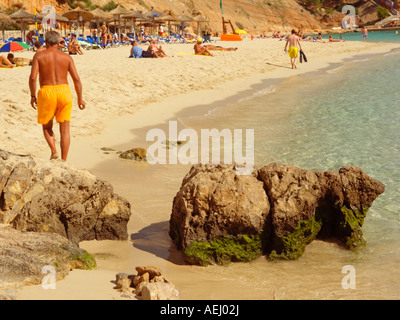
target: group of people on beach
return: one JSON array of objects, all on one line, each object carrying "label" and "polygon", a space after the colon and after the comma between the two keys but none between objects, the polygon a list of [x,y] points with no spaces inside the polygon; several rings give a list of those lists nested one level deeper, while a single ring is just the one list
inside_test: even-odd
[{"label": "group of people on beach", "polygon": [[131,42],[132,48],[131,46],[130,54],[129,58],[159,58],[168,57],[168,56],[163,49],[161,45],[157,47],[157,40],[153,39],[146,50],[144,50],[140,47],[139,47],[137,42],[138,41],[134,40]]},{"label": "group of people on beach", "polygon": [[[70,121],[72,105],[72,94],[68,85],[68,73],[72,78],[78,99],[78,106],[81,110],[85,109],[86,105],[82,98],[82,85],[71,55],[84,53],[76,41],[76,35],[71,35],[67,49],[66,42],[56,31],[48,31],[45,35],[45,48],[38,42],[33,42],[36,52],[30,63],[32,67],[29,79],[29,85],[31,97],[31,105],[37,112],[37,122],[42,125],[44,137],[51,151],[50,159],[55,159],[59,157],[55,143],[55,136],[53,130],[53,118],[60,124],[60,136],[61,158],[66,161],[70,144]],[[297,69],[297,59],[302,50],[301,41],[322,41],[322,33],[318,34],[317,38],[304,37],[301,31],[292,30],[291,34],[284,38],[278,33],[274,33],[273,37],[286,40],[284,51],[288,53],[291,63],[292,69]],[[153,38],[146,51],[139,47],[137,41],[131,41],[132,47],[130,51],[130,58],[160,58],[168,56],[161,46],[157,46],[157,40]],[[195,55],[204,55],[213,56],[211,51],[215,50],[222,51],[234,51],[238,48],[225,48],[211,44],[203,44],[203,39],[198,39],[193,47]],[[0,66],[12,68],[16,66],[13,54],[6,56],[0,56]],[[107,41],[107,33],[103,25],[100,29],[102,41]],[[368,34],[366,28],[362,30],[365,42]],[[36,90],[36,83],[39,75],[40,91]],[[336,41],[330,37],[330,42]],[[63,52],[66,48],[68,53]]]}]

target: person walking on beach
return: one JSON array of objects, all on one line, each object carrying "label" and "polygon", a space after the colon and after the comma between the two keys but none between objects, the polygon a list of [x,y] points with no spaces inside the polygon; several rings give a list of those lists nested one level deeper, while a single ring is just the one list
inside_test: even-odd
[{"label": "person walking on beach", "polygon": [[[31,96],[31,105],[38,113],[38,123],[42,125],[44,136],[51,150],[51,155],[50,159],[57,159],[58,157],[53,129],[53,122],[54,116],[59,124],[60,134],[61,158],[66,162],[70,145],[70,120],[72,105],[72,96],[71,91],[68,85],[68,72],[74,83],[75,89],[78,99],[78,105],[81,110],[85,109],[86,104],[82,99],[82,85],[73,60],[68,54],[58,50],[58,44],[61,36],[55,31],[49,31],[45,34],[46,50],[38,53],[33,57],[31,73],[29,79],[29,85]],[[40,89],[36,99],[36,81],[39,73],[39,79]]]},{"label": "person walking on beach", "polygon": [[[302,50],[300,42],[295,30],[293,29],[290,36],[287,39],[284,51],[288,53],[291,60],[292,69],[297,69],[297,66],[296,61],[298,56],[299,50],[299,49]],[[288,44],[289,46],[289,50],[287,50]]]},{"label": "person walking on beach", "polygon": [[362,31],[364,43],[365,42],[367,41],[368,34],[368,30],[366,26],[364,26]]}]

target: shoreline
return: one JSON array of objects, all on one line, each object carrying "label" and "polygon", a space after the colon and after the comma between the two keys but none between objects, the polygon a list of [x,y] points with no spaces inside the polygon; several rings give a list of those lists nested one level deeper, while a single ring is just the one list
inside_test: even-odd
[{"label": "shoreline", "polygon": [[[17,299],[74,299],[125,299],[116,290],[112,289],[116,273],[121,272],[133,273],[136,266],[150,264],[158,265],[165,273],[166,278],[172,281],[180,292],[181,299],[257,299],[260,291],[244,294],[238,291],[238,284],[233,279],[219,278],[224,271],[220,266],[204,267],[184,265],[180,255],[171,244],[168,234],[167,210],[172,206],[172,202],[166,204],[156,200],[151,194],[152,186],[144,186],[137,195],[132,186],[140,187],[143,177],[157,186],[158,192],[162,189],[166,190],[168,199],[178,191],[183,176],[178,176],[173,182],[165,181],[162,175],[170,169],[177,173],[186,174],[189,167],[176,169],[172,166],[149,166],[145,164],[122,161],[112,154],[105,154],[99,148],[108,147],[123,150],[140,146],[134,144],[143,139],[147,128],[162,128],[167,121],[183,115],[193,114],[202,105],[206,109],[211,105],[225,104],[237,97],[244,97],[263,89],[266,83],[273,82],[280,83],[289,77],[295,77],[303,74],[321,71],[365,54],[387,54],[387,48],[400,48],[400,46],[389,45],[376,48],[372,53],[365,52],[352,54],[346,53],[323,59],[317,63],[317,69],[314,63],[303,64],[301,70],[295,71],[277,67],[267,74],[259,74],[216,85],[216,88],[188,92],[182,95],[169,97],[159,102],[144,107],[132,114],[118,117],[109,122],[99,135],[78,137],[74,138],[71,145],[69,163],[74,166],[90,170],[100,178],[108,181],[114,186],[114,190],[132,203],[132,215],[128,227],[128,232],[131,236],[129,240],[116,243],[112,241],[96,241],[82,242],[81,247],[98,257],[98,269],[93,271],[74,270],[63,280],[59,282],[56,292],[45,291],[39,286],[20,288],[17,294]],[[269,290],[266,299],[276,298],[281,293]],[[319,247],[334,245],[315,242],[309,251]],[[162,210],[162,216],[151,213],[154,208]],[[38,155],[47,159],[48,150],[43,150]],[[121,176],[128,167],[132,169],[128,176]],[[266,263],[258,260],[251,265],[258,267],[258,263]],[[288,263],[283,261],[282,265],[292,268]],[[235,266],[228,266],[227,270],[235,270]],[[148,199],[153,199],[150,207]],[[192,102],[201,100],[201,104]],[[142,203],[143,194],[147,194]]]}]

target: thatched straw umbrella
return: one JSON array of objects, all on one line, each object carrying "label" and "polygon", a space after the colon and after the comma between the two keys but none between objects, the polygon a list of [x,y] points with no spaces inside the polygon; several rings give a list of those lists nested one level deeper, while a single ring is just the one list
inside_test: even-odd
[{"label": "thatched straw umbrella", "polygon": [[[149,11],[144,14],[146,17],[150,19],[150,21],[153,23],[152,30],[154,26],[155,20],[155,18],[158,17],[158,18],[167,15],[164,13],[153,9],[153,6],[150,11]],[[153,34],[153,29],[152,31]]]},{"label": "thatched straw umbrella", "polygon": [[6,21],[10,20],[9,16],[5,14],[0,12],[0,20],[2,23],[2,39],[5,40],[5,34],[4,25]]},{"label": "thatched straw umbrella", "polygon": [[126,15],[122,15],[121,18],[126,19],[132,19],[133,23],[133,26],[131,23],[131,29],[132,27],[135,31],[136,21],[148,21],[148,18],[143,14],[139,11],[135,11],[131,13]]},{"label": "thatched straw umbrella", "polygon": [[77,8],[66,12],[61,16],[68,18],[71,22],[71,20],[77,20],[78,25],[77,32],[77,38],[79,34],[79,21],[82,21],[83,25],[83,34],[84,32],[84,21],[89,21],[93,19],[94,15],[89,11],[84,10],[78,7]]},{"label": "thatched straw umbrella", "polygon": [[102,10],[98,8],[95,9],[90,12],[94,15],[93,20],[96,20],[96,26],[98,31],[100,27],[100,21],[102,21],[108,23],[108,21],[112,19],[113,15],[108,12]]},{"label": "thatched straw umbrella", "polygon": [[171,21],[177,22],[182,20],[179,19],[179,18],[169,14],[161,17],[157,17],[156,16],[155,21],[161,23],[167,22],[168,24],[168,29],[170,36],[171,34]]},{"label": "thatched straw umbrella", "polygon": [[113,18],[118,17],[118,23],[119,27],[118,30],[119,40],[121,40],[121,20],[120,20],[122,15],[126,15],[131,13],[131,11],[123,8],[119,6],[118,7],[111,11],[109,12],[115,17]]},{"label": "thatched straw umbrella", "polygon": [[199,35],[200,25],[201,22],[209,22],[209,19],[207,17],[197,16],[194,19],[193,17],[193,21],[197,22],[197,35]]},{"label": "thatched straw umbrella", "polygon": [[34,21],[35,17],[34,15],[27,12],[22,9],[20,9],[9,16],[9,18],[16,21],[21,23],[21,37],[24,42],[25,37],[25,33],[24,24],[30,23]]},{"label": "thatched straw umbrella", "polygon": [[181,14],[177,16],[178,20],[179,18],[181,22],[180,26],[182,27],[182,31],[183,30],[184,22],[192,22],[193,20],[193,18],[184,14],[184,13]]}]

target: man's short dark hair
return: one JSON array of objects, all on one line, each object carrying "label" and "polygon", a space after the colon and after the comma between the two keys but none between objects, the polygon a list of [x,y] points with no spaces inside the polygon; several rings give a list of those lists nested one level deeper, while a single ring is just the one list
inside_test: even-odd
[{"label": "man's short dark hair", "polygon": [[46,43],[47,43],[52,46],[57,45],[59,41],[60,37],[59,33],[55,31],[47,31],[45,35],[45,39]]},{"label": "man's short dark hair", "polygon": [[291,33],[294,34],[296,33],[295,29],[292,29]]}]

